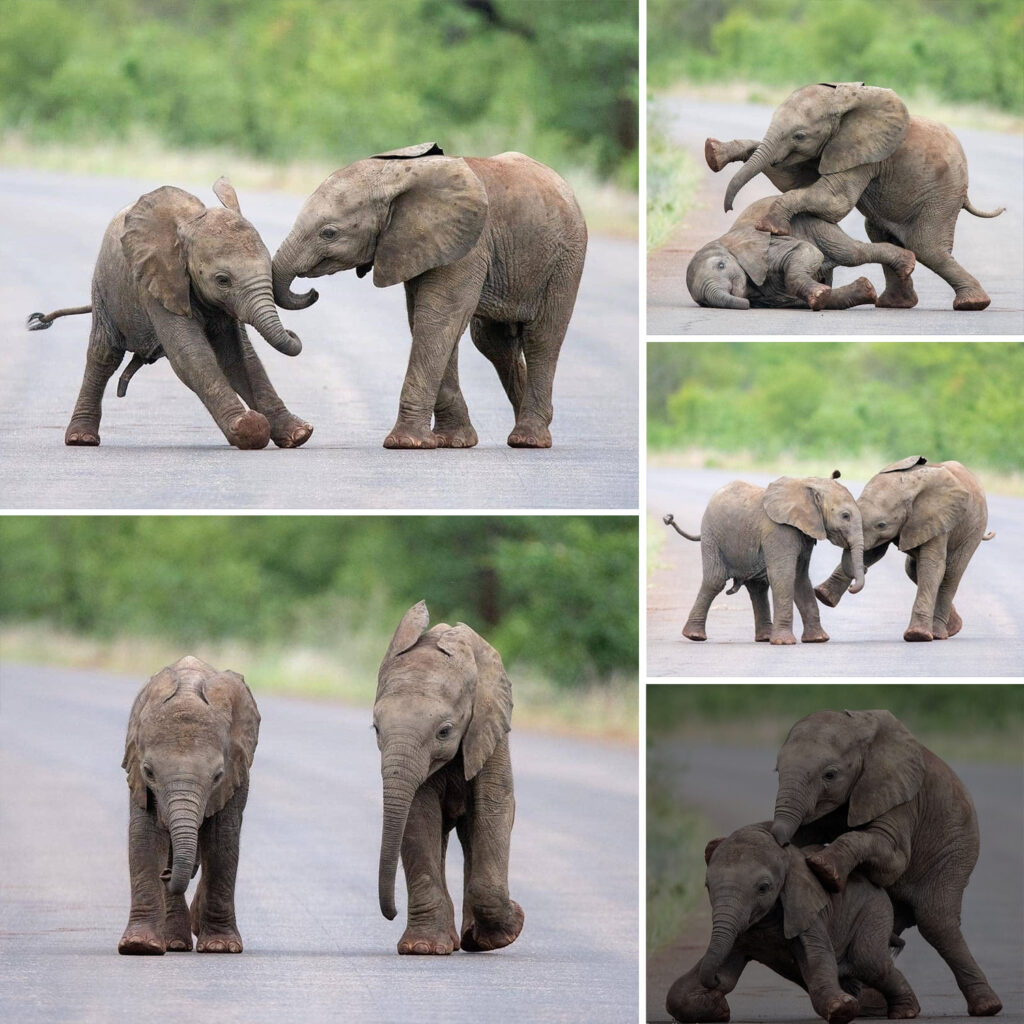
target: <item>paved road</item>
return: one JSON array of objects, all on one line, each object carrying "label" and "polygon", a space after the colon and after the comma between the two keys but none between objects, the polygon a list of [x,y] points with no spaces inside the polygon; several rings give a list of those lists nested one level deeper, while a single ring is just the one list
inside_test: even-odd
[{"label": "paved road", "polygon": [[[621,1022],[637,1017],[638,780],[636,750],[512,732],[518,811],[512,849],[511,892],[526,909],[526,927],[514,945],[496,954],[400,958],[394,950],[404,924],[384,920],[376,906],[376,873],[380,814],[379,761],[366,710],[260,696],[263,721],[243,830],[237,901],[246,952],[240,956],[173,954],[158,958],[121,957],[115,948],[128,915],[127,792],[120,762],[129,707],[141,681],[94,673],[4,665],[0,684],[0,1019],[22,1023],[105,1024],[177,1017],[249,1024],[334,1021],[476,1024],[484,1021]],[[461,866],[456,843],[449,859],[449,887],[461,894]],[[404,913],[404,882],[399,885],[400,914]]]},{"label": "paved road", "polygon": [[[1024,146],[1024,136],[955,129],[969,160],[971,201],[980,209],[1008,208],[995,220],[982,220],[961,212],[953,254],[983,283],[993,302],[983,314],[953,313],[951,288],[940,278],[922,266],[913,275],[920,302],[914,310],[889,310],[867,307],[844,311],[771,310],[739,311],[702,309],[693,303],[685,287],[685,269],[693,252],[728,229],[736,214],[725,214],[721,206],[730,174],[729,168],[716,175],[707,168],[702,154],[705,138],[760,138],[771,118],[771,107],[720,103],[679,96],[662,96],[654,107],[672,140],[689,151],[700,168],[701,184],[696,206],[663,246],[648,256],[647,335],[841,334],[854,335],[1021,334],[1024,330]],[[881,293],[884,282],[880,266],[837,269],[834,276],[837,285],[866,275]],[[756,199],[776,193],[767,179],[759,175],[740,192],[736,209],[740,211]],[[865,241],[863,218],[855,209],[842,223],[848,233]]]},{"label": "paved road", "polygon": [[[1007,1024],[1024,1022],[1024,894],[1022,890],[1021,861],[1024,844],[1024,777],[1021,765],[957,764],[952,765],[971,793],[977,809],[981,833],[981,855],[965,895],[963,907],[963,934],[1005,1006],[996,1019]],[[720,834],[726,834],[739,826],[771,817],[777,782],[774,772],[776,750],[672,740],[653,745],[648,754],[648,783],[666,787],[683,803],[699,810]],[[971,1019],[950,971],[914,928],[906,934],[907,944],[898,965],[915,990],[922,1008],[919,1024],[941,1020],[945,1024],[967,1024]],[[788,1023],[818,1021],[804,992],[760,965],[749,965],[735,991],[728,996],[734,1022],[769,1021]],[[702,956],[710,935],[710,917],[702,902],[690,921],[681,922],[681,939],[648,961],[648,1014],[651,1021],[669,1021],[663,1002],[670,984]],[[847,690],[834,706],[857,706],[856,695]]]},{"label": "paved road", "polygon": [[[914,587],[904,574],[904,559],[893,550],[869,570],[863,593],[845,596],[836,609],[820,606],[822,623],[832,638],[829,643],[776,647],[752,642],[753,618],[745,588],[731,596],[723,594],[713,603],[708,621],[708,642],[696,643],[682,638],[681,629],[700,585],[700,544],[688,542],[660,523],[662,515],[671,511],[682,528],[697,534],[706,503],[716,489],[738,476],[734,472],[649,468],[647,480],[648,529],[662,531],[664,544],[656,556],[657,569],[648,576],[647,676],[819,676],[1019,676],[1024,674],[1024,613],[1019,598],[1018,567],[1024,560],[1024,500],[989,496],[989,526],[998,536],[980,546],[961,582],[955,602],[965,622],[962,632],[949,641],[910,645],[901,639],[914,598]],[[810,577],[815,584],[827,577],[838,562],[839,549],[824,541],[814,546]],[[765,486],[772,477],[762,474],[742,474],[749,482]],[[865,480],[842,480],[856,497]]]},{"label": "paved road", "polygon": [[[285,403],[313,424],[316,432],[300,451],[240,452],[230,448],[196,397],[177,380],[166,360],[140,371],[123,401],[107,389],[100,449],[65,449],[62,436],[81,382],[88,332],[88,317],[59,321],[46,333],[28,333],[23,324],[28,313],[89,302],[89,282],[102,234],[113,213],[162,181],[90,178],[0,169],[0,259],[6,271],[0,282],[0,428],[4,437],[0,465],[3,508],[276,508],[329,509],[388,508],[565,508],[636,509],[638,500],[638,250],[631,242],[592,237],[576,311],[565,342],[555,386],[554,448],[548,451],[511,450],[504,443],[514,418],[491,364],[464,338],[460,378],[481,444],[471,451],[389,452],[381,444],[394,419],[410,346],[403,288],[379,290],[350,272],[324,281],[315,307],[281,316],[304,339],[304,353],[292,360],[251,335]],[[294,220],[302,198],[274,193],[242,193],[241,204],[273,253]],[[210,182],[186,186],[211,204]]]}]

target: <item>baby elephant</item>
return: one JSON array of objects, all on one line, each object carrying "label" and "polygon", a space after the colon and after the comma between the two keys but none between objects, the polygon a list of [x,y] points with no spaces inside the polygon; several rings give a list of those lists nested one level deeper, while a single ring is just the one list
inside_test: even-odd
[{"label": "baby elephant", "polygon": [[[830,636],[823,630],[809,577],[810,556],[816,540],[826,539],[844,549],[843,564],[855,580],[850,592],[857,593],[863,586],[863,542],[860,512],[850,492],[835,480],[841,475],[835,470],[831,479],[782,477],[763,488],[736,480],[714,492],[703,515],[700,535],[690,535],[679,528],[670,512],[663,520],[686,539],[701,542],[703,583],[682,631],[689,640],[706,641],[706,619],[711,603],[732,577],[731,594],[746,585],[753,608],[755,624],[755,641],[768,641],[775,646],[797,643],[792,630],[794,599],[803,621],[802,642],[827,642]],[[773,617],[768,598],[769,586],[772,593]]]},{"label": "baby elephant", "polygon": [[[409,903],[407,927],[398,944],[398,953],[446,955],[460,948],[469,952],[493,950],[512,944],[523,928],[524,912],[508,893],[509,846],[515,808],[508,740],[512,707],[511,686],[498,653],[468,626],[440,624],[428,630],[429,615],[424,601],[408,610],[395,632],[380,669],[373,721],[381,756],[384,813],[379,869],[379,900],[382,913],[391,921],[396,915],[394,888],[399,853],[406,876]],[[461,932],[456,928],[453,903],[445,882],[445,857],[449,833],[454,826],[463,849],[465,873]]]},{"label": "baby elephant", "polygon": [[309,438],[314,428],[288,411],[273,387],[242,325],[251,323],[273,347],[291,356],[302,350],[299,338],[282,326],[274,303],[269,253],[253,225],[242,217],[235,189],[222,177],[212,187],[225,209],[207,207],[197,197],[169,185],[147,193],[116,215],[105,233],[92,278],[92,305],[30,314],[29,330],[47,329],[58,316],[93,313],[83,384],[65,436],[66,445],[98,446],[103,392],[128,351],[135,353],[118,382],[117,397],[124,397],[130,379],[139,368],[166,355],[178,377],[201,399],[231,445],[244,449],[265,448],[271,438],[279,448],[299,447]]},{"label": "baby elephant", "polygon": [[[248,792],[249,773],[258,738],[260,714],[243,677],[231,671],[220,672],[190,655],[154,675],[137,695],[130,714],[123,762],[130,790],[129,861],[132,895],[129,921],[117,948],[121,954],[161,955],[166,951],[190,951],[195,932],[198,952],[241,953],[244,946],[235,921],[234,894],[240,829]],[[201,865],[202,873],[190,909],[183,893]]]},{"label": "baby elephant", "polygon": [[899,277],[908,277],[916,265],[913,252],[888,243],[860,243],[835,224],[805,213],[792,218],[789,236],[776,236],[755,227],[775,202],[771,197],[756,201],[744,210],[728,233],[701,248],[691,260],[687,270],[687,288],[698,305],[722,308],[745,309],[749,307],[831,309],[844,309],[863,304],[875,305],[877,295],[870,281],[863,277],[843,287],[831,288],[834,267],[880,263]]},{"label": "baby elephant", "polygon": [[809,870],[803,856],[816,848],[781,847],[771,835],[769,822],[742,827],[725,838],[712,840],[705,849],[706,883],[713,914],[712,937],[703,958],[670,987],[665,1008],[679,1022],[730,1021],[730,1010],[725,996],[735,988],[747,963],[757,961],[808,991],[815,1013],[833,1023],[850,1021],[862,1011],[857,998],[844,989],[859,992],[863,985],[879,991],[885,999],[890,1019],[916,1018],[920,1009],[914,991],[893,964],[890,951],[902,950],[904,942],[893,934],[893,907],[884,890],[855,874],[842,894],[829,895]]}]

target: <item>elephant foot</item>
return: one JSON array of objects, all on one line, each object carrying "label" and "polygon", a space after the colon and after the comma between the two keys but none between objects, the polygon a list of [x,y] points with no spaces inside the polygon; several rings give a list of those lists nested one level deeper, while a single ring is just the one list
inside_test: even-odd
[{"label": "elephant foot", "polygon": [[920,1012],[920,1007],[915,998],[911,1001],[896,1002],[889,1004],[887,1015],[888,1019],[912,1019],[917,1017]]},{"label": "elephant foot", "polygon": [[947,638],[953,637],[960,632],[963,626],[963,622],[961,618],[954,608],[951,608],[945,629]]},{"label": "elephant foot", "polygon": [[409,925],[397,945],[397,950],[400,955],[449,955],[460,947],[458,934],[453,923],[446,931],[439,932]]},{"label": "elephant foot", "polygon": [[507,443],[510,447],[525,448],[551,448],[552,440],[550,432],[547,426],[540,422],[525,422],[517,422],[513,430],[508,437]]},{"label": "elephant foot", "polygon": [[232,445],[242,450],[257,450],[265,448],[270,441],[271,433],[269,422],[264,415],[254,410],[248,410],[229,424],[226,433],[227,438]]},{"label": "elephant foot", "polygon": [[439,445],[438,439],[428,426],[416,426],[398,421],[384,440],[383,446],[387,449],[436,449]]},{"label": "elephant foot", "polygon": [[461,940],[462,951],[471,952],[490,951],[505,947],[514,942],[521,932],[526,917],[519,904],[510,900],[506,921],[494,926],[485,925],[476,919],[463,933]]},{"label": "elephant foot", "polygon": [[123,955],[162,955],[166,952],[167,946],[162,933],[147,922],[130,922],[118,943],[118,952]]},{"label": "elephant foot", "polygon": [[478,443],[478,436],[471,424],[467,423],[461,426],[443,427],[435,426],[433,432],[437,442],[437,446],[441,448],[452,448],[459,449],[475,447]]},{"label": "elephant foot", "polygon": [[770,642],[771,638],[771,626],[769,625],[762,628],[755,628],[755,642]]},{"label": "elephant foot", "polygon": [[876,305],[878,296],[876,291],[870,280],[865,277],[860,277],[853,282],[849,287],[850,291],[848,297],[851,305],[860,305],[865,304],[872,305]]},{"label": "elephant foot", "polygon": [[293,415],[288,415],[274,421],[271,426],[271,438],[276,446],[280,448],[297,448],[301,446],[309,439],[313,432],[313,426]]},{"label": "elephant foot", "polygon": [[723,994],[716,990],[703,990],[695,993],[690,986],[682,994],[676,994],[674,985],[667,996],[666,1009],[675,1021],[685,1024],[703,1024],[703,1022],[729,1022],[731,1018],[731,1010]]},{"label": "elephant foot", "polygon": [[820,603],[833,608],[837,606],[842,596],[842,592],[836,592],[829,588],[828,581],[814,588],[814,595]]},{"label": "elephant foot", "polygon": [[860,1006],[857,999],[846,993],[841,993],[829,999],[824,1008],[825,1011],[823,1015],[830,1024],[845,1024],[855,1018],[860,1012]]},{"label": "elephant foot", "polygon": [[979,288],[957,289],[953,305],[953,310],[981,311],[988,307],[991,301],[989,296]]},{"label": "elephant foot", "polygon": [[890,265],[890,269],[902,280],[909,278],[916,266],[916,255],[911,251],[896,246],[898,255],[895,261]]},{"label": "elephant foot", "polygon": [[770,637],[770,645],[795,645],[797,641],[792,631],[787,629],[779,629],[775,628]]},{"label": "elephant foot", "polygon": [[707,164],[711,170],[717,173],[729,162],[725,157],[722,151],[723,145],[718,139],[709,138],[705,140],[704,149],[704,156]]},{"label": "elephant foot", "polygon": [[768,232],[774,235],[781,236],[788,236],[790,233],[790,221],[782,215],[770,209],[755,225],[756,230]]},{"label": "elephant foot", "polygon": [[97,446],[101,443],[97,424],[81,421],[72,420],[66,430],[64,443],[68,446]]},{"label": "elephant foot", "polygon": [[191,921],[188,907],[183,897],[179,896],[171,896],[168,901],[170,905],[166,917],[164,927],[164,936],[168,952],[182,952],[191,951],[193,947]]},{"label": "elephant foot", "polygon": [[971,1016],[990,1016],[998,1014],[1002,1008],[1002,1003],[993,990],[988,985],[982,985],[973,990],[967,995],[968,1011]]},{"label": "elephant foot", "polygon": [[824,888],[831,892],[842,892],[846,884],[846,879],[837,869],[830,859],[825,854],[825,850],[807,855],[805,859],[808,866],[821,882]]},{"label": "elephant foot", "polygon": [[706,641],[707,637],[705,628],[701,626],[692,626],[686,623],[682,630],[682,635],[688,639],[699,642]]},{"label": "elephant foot", "polygon": [[833,290],[823,283],[817,286],[809,288],[804,297],[809,308],[814,311],[819,311],[828,307],[829,300]]},{"label": "elephant foot", "polygon": [[804,643],[821,643],[828,642],[831,638],[820,625],[813,628],[805,628],[802,634],[801,641]]},{"label": "elephant foot", "polygon": [[882,308],[912,308],[917,306],[919,299],[908,277],[904,282],[905,287],[897,290],[887,287],[876,301],[876,306]]},{"label": "elephant foot", "polygon": [[196,950],[201,953],[240,953],[244,950],[242,940],[236,929],[231,928],[217,930],[209,929],[202,929],[197,937]]},{"label": "elephant foot", "polygon": [[934,638],[931,629],[919,626],[911,625],[905,632],[903,636],[904,640],[908,642],[931,642]]}]

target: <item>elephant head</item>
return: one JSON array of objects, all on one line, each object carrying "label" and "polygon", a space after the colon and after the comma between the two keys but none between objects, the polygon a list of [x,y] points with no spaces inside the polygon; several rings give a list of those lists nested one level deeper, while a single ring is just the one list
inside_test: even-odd
[{"label": "elephant head", "polygon": [[850,588],[852,593],[858,593],[864,586],[864,543],[861,514],[856,501],[845,487],[837,482],[839,471],[835,470],[830,479],[818,478],[779,478],[766,488],[762,504],[766,513],[772,521],[794,527],[815,540],[826,539],[843,550],[842,565],[854,581]]},{"label": "elephant head", "polygon": [[487,216],[487,196],[483,185],[464,159],[446,157],[435,142],[381,154],[349,165],[328,177],[306,201],[288,235],[273,258],[274,293],[278,304],[287,309],[305,308],[318,298],[315,289],[301,295],[290,291],[294,277],[319,277],[355,267],[360,278],[373,269],[374,284],[380,288],[409,280],[429,270],[455,262],[467,254],[480,238]]},{"label": "elephant head", "polygon": [[438,624],[428,631],[429,613],[423,601],[408,609],[395,632],[382,663],[372,719],[381,755],[383,790],[383,823],[379,867],[379,900],[382,913],[390,920],[396,916],[394,893],[397,865],[410,808],[417,789],[436,771],[460,756],[464,779],[473,780],[509,729],[512,707],[511,686],[498,653],[467,625]]},{"label": "elephant head", "polygon": [[816,163],[819,175],[835,174],[861,165],[877,163],[891,155],[902,142],[909,124],[909,115],[903,102],[891,90],[854,83],[821,83],[796,90],[776,110],[759,146],[731,179],[726,192],[724,208],[730,212],[737,194],[746,183],[770,166],[790,167]]},{"label": "elephant head", "polygon": [[850,829],[860,827],[915,796],[923,784],[925,768],[921,748],[906,727],[887,710],[837,712],[826,710],[811,714],[794,725],[779,752],[777,764],[779,779],[772,834],[779,843],[788,844],[801,824],[813,822],[847,804],[846,823]]},{"label": "elephant head", "polygon": [[196,870],[198,831],[204,819],[220,811],[239,787],[247,781],[258,737],[260,716],[251,693],[240,675],[229,671],[220,672],[195,657],[185,657],[153,676],[135,699],[130,718],[122,767],[126,770],[131,797],[137,806],[155,813],[158,823],[171,834],[172,867],[162,875],[170,893],[183,894]]},{"label": "elephant head", "polygon": [[699,305],[717,308],[746,309],[751,305],[747,297],[748,279],[758,286],[764,285],[768,272],[768,250],[771,240],[771,234],[750,229],[731,232],[706,245],[693,256],[687,268],[686,283],[691,296]]},{"label": "elephant head", "polygon": [[254,226],[242,217],[235,189],[222,176],[212,188],[225,208],[207,208],[197,197],[172,186],[164,186],[146,194],[126,211],[121,246],[135,279],[168,311],[181,317],[191,317],[193,295],[203,304],[226,312],[239,321],[252,325],[273,347],[290,356],[301,352],[301,339],[282,325],[274,302],[270,255]]},{"label": "elephant head", "polygon": [[829,901],[828,895],[807,866],[803,852],[793,845],[785,849],[773,838],[768,821],[738,829],[728,837],[711,840],[705,849],[706,885],[712,909],[712,935],[699,969],[700,984],[709,989],[719,988],[718,973],[740,935],[767,915],[777,904],[781,903],[785,939],[791,939],[809,930]]}]

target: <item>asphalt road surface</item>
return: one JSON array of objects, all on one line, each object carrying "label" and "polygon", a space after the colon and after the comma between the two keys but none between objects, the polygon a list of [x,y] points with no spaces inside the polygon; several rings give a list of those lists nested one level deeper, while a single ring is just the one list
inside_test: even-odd
[{"label": "asphalt road surface", "polygon": [[[773,107],[720,103],[679,96],[661,96],[653,108],[672,141],[687,150],[699,166],[701,182],[695,206],[663,245],[648,255],[647,335],[837,334],[842,335],[1019,335],[1024,327],[1024,136],[955,128],[968,159],[971,201],[983,211],[1007,207],[997,219],[983,220],[962,211],[958,219],[954,255],[983,285],[993,301],[982,313],[953,312],[953,290],[934,273],[919,265],[913,276],[920,302],[912,311],[858,306],[848,311],[772,310],[724,310],[699,308],[690,297],[685,284],[685,270],[694,252],[728,229],[736,215],[756,199],[777,193],[765,176],[755,178],[739,193],[734,212],[726,215],[722,205],[727,184],[738,163],[716,174],[707,167],[703,155],[704,139],[761,138],[770,120]],[[834,280],[837,286],[866,275],[880,294],[884,286],[882,270],[876,264],[858,268],[836,268]],[[862,215],[854,209],[841,223],[847,233],[866,242]]]},{"label": "asphalt road surface", "polygon": [[[681,538],[660,520],[671,511],[682,529],[698,534],[705,505],[714,491],[738,476],[735,472],[648,467],[647,482],[648,529],[664,533],[648,579],[647,612],[647,675],[652,677],[875,676],[1019,676],[1024,674],[1024,608],[1020,603],[1018,573],[1024,558],[1024,500],[988,496],[989,528],[997,537],[979,546],[958,588],[955,604],[965,623],[962,632],[948,641],[909,644],[902,640],[916,591],[904,571],[904,558],[894,549],[868,571],[864,590],[858,595],[847,594],[835,609],[820,606],[822,624],[832,639],[827,643],[777,647],[753,641],[753,615],[745,587],[732,596],[720,595],[712,605],[707,623],[708,641],[692,642],[680,633],[701,581],[700,545]],[[840,559],[840,549],[824,541],[814,546],[810,578],[815,585],[828,577]],[[769,474],[743,474],[742,479],[763,486],[771,481]],[[842,480],[855,497],[861,493],[865,480]]]},{"label": "asphalt road surface", "polygon": [[[1003,1012],[995,1020],[1009,1024],[1024,1022],[1024,898],[1021,873],[1024,785],[1021,765],[957,764],[952,766],[972,795],[978,814],[981,836],[980,857],[964,896],[962,926],[966,941],[1004,1004]],[[653,745],[648,754],[648,783],[667,788],[681,802],[700,811],[721,836],[740,826],[771,818],[777,783],[774,773],[776,750],[669,740]],[[919,1023],[968,1024],[965,1003],[947,966],[914,928],[903,935],[908,942],[897,963],[915,991],[922,1008]],[[759,964],[748,965],[736,989],[728,996],[734,1024],[754,1021],[793,1024],[818,1020],[805,993]],[[700,958],[710,937],[710,916],[704,899],[689,921],[681,922],[681,938],[648,961],[647,1007],[650,1021],[670,1021],[663,1004],[670,984]],[[849,692],[842,699],[855,703]]]},{"label": "asphalt road surface", "polygon": [[[377,908],[376,882],[380,816],[379,756],[369,726],[370,710],[258,696],[263,721],[242,833],[236,907],[246,951],[240,955],[169,954],[159,958],[118,956],[115,948],[128,916],[127,788],[120,764],[130,704],[143,679],[5,664],[0,685],[0,1021],[93,1024],[181,1019],[247,1024],[335,1021],[475,1024],[483,1021],[619,1023],[637,1018],[638,777],[636,749],[511,732],[517,803],[509,889],[526,911],[526,925],[517,942],[501,952],[444,957],[398,957],[395,947],[404,927],[404,880],[399,880],[399,918],[388,923]],[[449,856],[449,889],[461,895],[461,856],[454,841]]]},{"label": "asphalt road surface", "polygon": [[[99,449],[65,448],[62,437],[81,383],[89,326],[87,315],[59,320],[46,332],[28,333],[26,315],[89,302],[92,269],[104,230],[115,212],[164,181],[102,179],[0,168],[0,260],[6,270],[0,282],[0,425],[4,438],[0,460],[0,506],[15,509],[200,508],[327,509],[392,508],[553,508],[636,509],[638,502],[638,251],[635,243],[592,236],[576,309],[561,354],[555,385],[554,448],[545,451],[509,449],[505,442],[513,423],[512,411],[492,367],[466,336],[461,344],[460,379],[481,444],[469,451],[385,451],[381,445],[395,418],[410,346],[403,287],[380,290],[349,272],[318,282],[319,301],[307,311],[281,313],[283,321],[305,341],[301,355],[292,359],[275,351],[250,329],[250,336],[288,408],[314,424],[315,433],[302,449],[243,452],[230,447],[196,396],[177,380],[166,359],[137,373],[124,400],[107,387]],[[241,209],[261,233],[272,254],[287,233],[303,200],[295,195],[241,192]],[[214,205],[209,181],[184,186]]]}]

